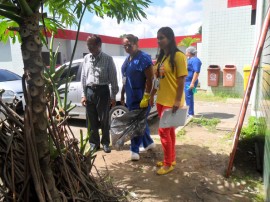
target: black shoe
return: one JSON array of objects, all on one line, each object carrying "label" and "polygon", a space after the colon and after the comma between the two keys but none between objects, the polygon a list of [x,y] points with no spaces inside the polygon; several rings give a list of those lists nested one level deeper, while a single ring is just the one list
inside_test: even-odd
[{"label": "black shoe", "polygon": [[90,151],[98,151],[100,148],[100,146],[98,146],[92,143],[90,143]]},{"label": "black shoe", "polygon": [[107,145],[103,145],[103,149],[105,153],[110,153],[111,151],[110,147]]}]

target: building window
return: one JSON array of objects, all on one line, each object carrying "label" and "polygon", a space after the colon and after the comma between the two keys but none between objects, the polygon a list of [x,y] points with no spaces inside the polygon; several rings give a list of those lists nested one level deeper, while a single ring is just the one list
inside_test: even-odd
[{"label": "building window", "polygon": [[61,74],[61,79],[63,79],[67,78],[68,73],[69,73],[69,77],[73,76],[72,81],[76,81],[78,82],[80,81],[80,77],[81,73],[79,71],[80,63],[73,63],[71,66],[70,72],[68,69],[69,69],[69,66],[66,66],[66,67],[62,75]]},{"label": "building window", "polygon": [[255,25],[256,23],[256,10],[252,10],[251,13],[251,25]]},{"label": "building window", "polygon": [[[42,55],[43,61],[47,67],[48,66],[50,65],[50,53],[48,52],[42,52]],[[61,65],[61,52],[58,52],[57,56],[56,65],[57,66]],[[55,54],[55,52],[52,53]]]}]

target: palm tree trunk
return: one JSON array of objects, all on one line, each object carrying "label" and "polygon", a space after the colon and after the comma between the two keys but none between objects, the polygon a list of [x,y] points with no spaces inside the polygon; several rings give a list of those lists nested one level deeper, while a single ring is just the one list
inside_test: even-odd
[{"label": "palm tree trunk", "polygon": [[40,31],[39,24],[39,14],[37,13],[23,22],[20,26],[20,34],[22,42],[21,48],[23,57],[24,67],[24,76],[27,83],[26,102],[25,125],[26,138],[27,139],[26,147],[33,147],[27,150],[28,152],[28,162],[39,201],[60,201],[60,196],[56,187],[54,178],[50,164],[50,157],[48,139],[47,127],[46,102],[44,90],[45,84],[43,74],[44,70],[44,66],[41,54],[42,43],[39,35]]}]

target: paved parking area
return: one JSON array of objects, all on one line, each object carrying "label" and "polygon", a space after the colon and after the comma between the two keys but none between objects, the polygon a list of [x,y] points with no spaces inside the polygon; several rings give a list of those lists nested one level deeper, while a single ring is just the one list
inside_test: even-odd
[{"label": "paved parking area", "polygon": [[[228,101],[226,102],[211,102],[195,101],[195,117],[200,117],[202,116],[206,118],[216,118],[220,119],[221,122],[218,124],[217,129],[224,130],[233,130],[237,122],[239,114],[242,101],[242,99],[228,99]],[[79,137],[80,132],[80,128],[83,132],[83,134],[86,134],[86,124],[85,120],[75,119],[74,120],[70,120],[69,122],[73,131],[77,138],[78,137]],[[148,121],[150,127],[151,135],[157,135],[158,125],[159,121],[157,117],[154,117]],[[251,113],[251,107],[249,104],[247,111],[245,119],[246,124]]]},{"label": "paved parking area", "polygon": [[[209,102],[195,101],[195,117],[199,117],[202,116],[206,118],[217,118],[221,120],[220,124],[218,124],[217,128],[219,129],[226,130],[230,130],[234,129],[238,119],[240,110],[241,109],[242,99],[228,99],[227,102]],[[246,114],[244,123],[247,123],[249,117],[251,113],[251,105],[248,105],[248,108]]]}]

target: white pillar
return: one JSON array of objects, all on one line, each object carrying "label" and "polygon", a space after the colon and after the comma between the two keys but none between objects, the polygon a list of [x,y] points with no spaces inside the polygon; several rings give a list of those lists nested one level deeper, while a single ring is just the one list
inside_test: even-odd
[{"label": "white pillar", "polygon": [[[264,4],[263,0],[257,0],[256,15],[256,25],[254,41],[254,53],[255,55],[255,50],[257,46],[258,41],[260,36],[261,31],[263,22],[263,12],[264,12],[263,8]],[[258,96],[261,96],[261,92],[256,92],[258,88],[258,76],[259,70],[258,70],[256,75],[252,90],[250,99],[251,107],[251,116],[260,116],[261,113],[258,111],[257,106],[257,100],[256,100]]]}]

